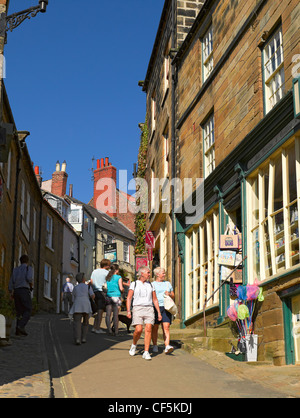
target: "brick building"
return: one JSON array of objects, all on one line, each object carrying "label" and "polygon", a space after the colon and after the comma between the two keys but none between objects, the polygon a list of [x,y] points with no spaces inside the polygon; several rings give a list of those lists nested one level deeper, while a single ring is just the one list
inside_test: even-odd
[{"label": "brick building", "polygon": [[[193,193],[177,210],[175,230],[176,242],[172,254],[176,261],[175,275],[176,293],[180,303],[182,326],[203,326],[203,309],[207,298],[208,325],[216,327],[226,322],[228,306],[232,303],[228,284],[215,293],[221,283],[221,270],[218,262],[219,238],[229,224],[238,228],[242,234],[242,256],[246,257],[242,271],[242,283],[253,283],[257,278],[263,290],[265,301],[259,308],[254,330],[259,336],[259,360],[272,360],[276,365],[300,363],[300,342],[298,336],[300,312],[299,243],[298,220],[300,191],[299,152],[300,123],[299,118],[299,34],[300,6],[298,1],[290,0],[286,2],[265,0],[247,2],[222,0],[206,0],[172,60],[174,89],[173,104],[173,148],[172,167],[173,175],[182,181],[186,178],[192,179]],[[159,71],[146,80],[148,118],[151,132],[161,126],[164,102],[159,98],[153,103],[153,87],[164,83],[164,66],[161,60]],[[152,161],[161,161],[163,140],[154,141],[160,130],[153,134],[148,153],[149,164],[148,181],[151,177]],[[186,207],[202,205],[200,190],[204,193],[203,214],[191,222]],[[161,22],[155,45],[168,29]],[[165,1],[163,20],[169,2]],[[167,235],[167,247],[173,238]],[[204,179],[199,187],[196,179]]]}]

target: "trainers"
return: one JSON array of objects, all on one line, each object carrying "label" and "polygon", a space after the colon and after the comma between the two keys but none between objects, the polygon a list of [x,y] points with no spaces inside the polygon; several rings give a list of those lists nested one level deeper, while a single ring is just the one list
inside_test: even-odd
[{"label": "trainers", "polygon": [[94,332],[97,334],[105,334],[105,331],[101,329],[97,330]]},{"label": "trainers", "polygon": [[165,354],[169,354],[173,352],[174,349],[175,348],[169,345],[165,348]]},{"label": "trainers", "polygon": [[129,352],[130,356],[134,356],[136,353],[136,345],[132,344],[130,349]]},{"label": "trainers", "polygon": [[153,353],[158,353],[158,346],[157,345],[153,345],[152,350]]},{"label": "trainers", "polygon": [[152,359],[148,351],[145,351],[143,354],[142,358],[146,360],[152,360]]}]

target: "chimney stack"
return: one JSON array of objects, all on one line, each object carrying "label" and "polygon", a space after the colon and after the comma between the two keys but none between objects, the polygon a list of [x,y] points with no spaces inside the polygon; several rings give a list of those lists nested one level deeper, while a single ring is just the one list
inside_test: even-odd
[{"label": "chimney stack", "polygon": [[68,175],[66,172],[66,162],[64,161],[60,170],[60,165],[59,161],[57,161],[56,166],[56,170],[52,175],[52,181],[51,192],[55,195],[60,197],[64,197],[66,193]]},{"label": "chimney stack", "polygon": [[94,206],[96,209],[106,213],[110,216],[113,217],[117,216],[116,201],[116,182],[117,172],[116,167],[112,166],[109,162],[109,158],[107,156],[105,159],[105,164],[103,158],[97,160],[97,168],[94,172]]},{"label": "chimney stack", "polygon": [[42,177],[40,175],[40,170],[39,166],[35,166],[34,171],[39,185],[41,188],[42,182]]}]

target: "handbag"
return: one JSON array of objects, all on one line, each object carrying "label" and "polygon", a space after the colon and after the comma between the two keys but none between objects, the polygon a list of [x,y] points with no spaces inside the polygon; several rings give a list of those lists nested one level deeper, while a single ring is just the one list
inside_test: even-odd
[{"label": "handbag", "polygon": [[102,286],[102,291],[105,293],[107,293],[108,289],[107,285],[107,281],[105,281],[105,282]]},{"label": "handbag", "polygon": [[176,316],[178,312],[177,306],[176,305],[172,298],[170,296],[164,295],[164,306],[165,310],[169,312],[173,315]]}]

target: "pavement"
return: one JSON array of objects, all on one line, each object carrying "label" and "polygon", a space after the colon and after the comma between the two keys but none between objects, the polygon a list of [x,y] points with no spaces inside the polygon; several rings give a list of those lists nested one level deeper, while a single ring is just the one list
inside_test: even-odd
[{"label": "pavement", "polygon": [[[28,337],[18,337],[12,334],[11,339],[11,345],[4,347],[0,347],[0,398],[53,398],[52,382],[49,370],[48,361],[45,343],[45,329],[51,319],[57,318],[57,315],[39,314],[32,318],[27,326]],[[193,350],[190,354],[202,361],[225,373],[232,376],[236,376],[237,380],[244,379],[260,384],[269,389],[277,391],[283,397],[300,398],[300,366],[284,366],[278,367],[259,362],[255,363],[238,362],[227,357],[225,354],[214,351],[199,348]]]}]

